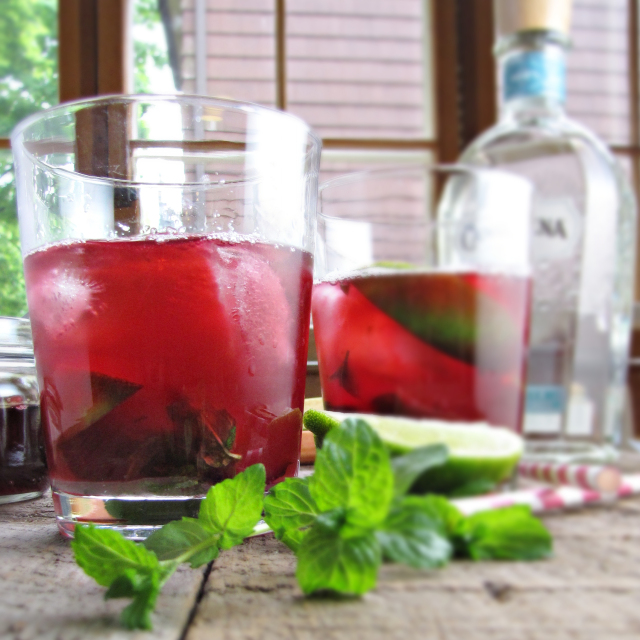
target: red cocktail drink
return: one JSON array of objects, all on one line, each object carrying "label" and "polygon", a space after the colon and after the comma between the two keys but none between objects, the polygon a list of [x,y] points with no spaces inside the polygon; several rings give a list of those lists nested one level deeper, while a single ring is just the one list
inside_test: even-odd
[{"label": "red cocktail drink", "polygon": [[88,496],[202,496],[209,486],[255,463],[264,463],[269,485],[298,471],[307,346],[312,257],[306,251],[262,242],[234,241],[218,236],[184,236],[167,234],[126,239],[61,242],[30,253],[24,262],[41,396],[50,474],[54,492]]},{"label": "red cocktail drink", "polygon": [[134,539],[145,539],[163,523],[196,514],[209,487],[257,463],[264,464],[268,486],[298,471],[308,338],[320,141],[304,122],[291,114],[255,105],[200,96],[124,96],[109,96],[57,106],[24,120],[12,133],[21,242],[53,498],[59,528],[64,535],[73,535],[77,522],[93,522]]},{"label": "red cocktail drink", "polygon": [[440,418],[448,420],[483,421],[520,431],[528,330],[530,280],[524,276],[484,273],[372,269],[359,274],[317,283],[313,288],[312,311],[325,407],[332,410]]}]

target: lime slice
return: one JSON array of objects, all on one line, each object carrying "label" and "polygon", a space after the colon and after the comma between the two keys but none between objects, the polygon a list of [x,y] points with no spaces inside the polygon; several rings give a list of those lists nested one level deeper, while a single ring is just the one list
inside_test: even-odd
[{"label": "lime slice", "polygon": [[469,423],[364,414],[346,414],[328,411],[310,410],[304,413],[303,423],[316,436],[316,444],[320,446],[325,435],[348,417],[364,419],[379,435],[393,456],[401,455],[421,447],[434,444],[445,444],[449,450],[449,458],[445,465],[429,471],[420,478],[413,488],[417,492],[435,491],[445,492],[481,481],[486,481],[497,484],[506,480],[510,477],[523,451],[523,442],[520,436],[505,428],[494,427],[482,422]]}]

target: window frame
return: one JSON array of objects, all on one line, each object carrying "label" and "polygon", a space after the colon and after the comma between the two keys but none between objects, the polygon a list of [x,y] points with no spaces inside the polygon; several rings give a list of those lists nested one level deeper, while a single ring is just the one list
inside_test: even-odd
[{"label": "window frame", "polygon": [[[410,139],[323,138],[323,148],[330,150],[372,151],[430,151],[441,162],[453,162],[469,142],[495,122],[497,114],[495,64],[493,56],[493,0],[423,0],[427,11],[431,12],[431,31],[425,35],[430,41],[434,72],[435,139],[418,138]],[[133,0],[58,0],[59,58],[59,100],[63,102],[100,95],[130,93],[131,54],[130,37]],[[631,178],[636,194],[640,195],[640,0],[628,0],[629,91],[631,126],[631,143],[627,145],[608,145],[613,154],[630,158],[632,170]],[[274,0],[276,50],[275,51],[277,107],[286,110],[286,0]],[[636,298],[640,300],[640,268],[636,267]],[[0,149],[10,149],[9,138],[0,138]]]},{"label": "window frame", "polygon": [[[427,10],[431,11],[431,32],[424,37],[429,37],[435,77],[435,98],[436,138],[394,139],[352,138],[323,138],[323,149],[376,150],[421,150],[434,152],[438,160],[448,162],[455,160],[467,140],[491,124],[495,118],[494,82],[487,83],[483,77],[493,75],[493,60],[490,54],[491,42],[484,42],[492,24],[492,0],[423,0]],[[130,22],[133,0],[58,0],[59,80],[59,103],[102,95],[129,93],[131,85],[130,72]],[[276,51],[276,92],[278,108],[286,110],[286,0],[274,0]],[[460,93],[461,84],[458,74],[459,65],[474,62],[478,68],[470,68],[463,76],[473,79],[479,71],[483,72],[480,81],[467,83],[464,95]],[[0,138],[0,149],[10,149],[9,138]],[[455,36],[462,26],[466,36],[462,38]],[[468,39],[476,30],[481,36]],[[466,134],[461,135],[461,123]]]}]

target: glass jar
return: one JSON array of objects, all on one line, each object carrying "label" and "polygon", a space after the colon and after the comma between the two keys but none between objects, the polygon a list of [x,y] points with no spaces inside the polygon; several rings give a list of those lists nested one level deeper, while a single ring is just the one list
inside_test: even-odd
[{"label": "glass jar", "polygon": [[40,409],[30,322],[23,318],[0,317],[0,504],[36,498],[42,495],[48,484],[44,443],[40,420]]}]

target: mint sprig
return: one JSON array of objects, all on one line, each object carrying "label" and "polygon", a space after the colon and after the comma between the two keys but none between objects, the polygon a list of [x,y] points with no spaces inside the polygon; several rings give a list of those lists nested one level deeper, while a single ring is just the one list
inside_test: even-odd
[{"label": "mint sprig", "polygon": [[534,560],[550,556],[553,542],[548,531],[527,507],[515,506],[465,517],[450,501],[439,495],[407,495],[415,480],[428,469],[444,464],[448,454],[446,447],[437,444],[392,459],[379,436],[363,419],[345,419],[340,428],[329,431],[317,455],[314,475],[308,478],[289,478],[273,487],[264,500],[265,468],[258,464],[212,487],[201,504],[198,518],[188,518],[168,523],[139,545],[112,530],[78,525],[72,546],[79,566],[102,586],[108,587],[105,598],[128,598],[132,601],[122,612],[122,624],[131,629],[151,629],[151,614],[162,586],[181,563],[189,563],[194,569],[215,559],[220,551],[238,544],[255,532],[264,505],[265,519],[275,535],[294,551],[298,560],[296,576],[305,595],[327,591],[358,596],[375,587],[382,561],[398,562],[420,569],[440,568],[455,557],[477,560]]},{"label": "mint sprig", "polygon": [[142,545],[126,539],[118,532],[93,526],[76,525],[75,539],[71,543],[78,565],[102,586],[109,587],[104,598],[129,598],[133,601],[122,611],[121,622],[129,629],[151,629],[151,615],[161,588],[181,563],[187,562],[194,568],[216,559],[220,549],[228,549],[242,542],[261,518],[266,477],[264,465],[258,464],[250,467],[236,476],[211,487],[201,504],[198,518],[187,518],[169,523],[153,533]]},{"label": "mint sprig", "polygon": [[350,418],[328,433],[316,458],[314,475],[307,479],[287,479],[272,489],[265,499],[265,519],[276,535],[296,553],[298,560],[296,576],[304,594],[326,591],[359,595],[375,587],[378,570],[383,560],[403,563],[416,568],[429,569],[445,565],[451,558],[532,560],[547,557],[551,552],[551,536],[541,522],[532,516],[528,507],[517,506],[465,517],[445,497],[406,495],[416,478],[429,468],[444,464],[448,452],[443,446],[429,447],[392,460],[376,432],[363,420]]}]

